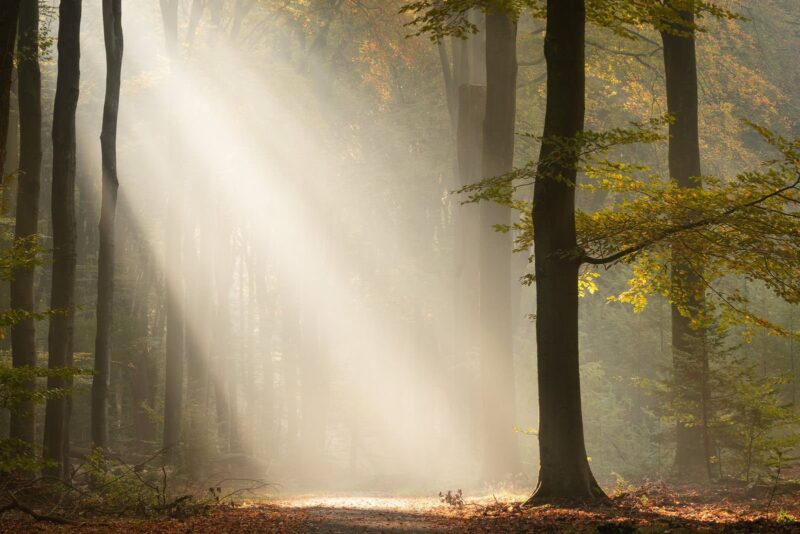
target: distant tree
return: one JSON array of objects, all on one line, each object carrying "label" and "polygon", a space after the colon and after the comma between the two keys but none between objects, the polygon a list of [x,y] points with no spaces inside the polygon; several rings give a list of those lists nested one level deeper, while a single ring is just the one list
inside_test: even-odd
[{"label": "distant tree", "polygon": [[[508,206],[496,203],[483,203],[480,207],[480,343],[483,408],[484,476],[488,479],[497,479],[518,473],[520,469],[519,454],[515,431],[516,403],[512,338],[514,321],[511,316],[511,253],[513,246],[510,232],[496,232],[496,226],[509,227],[511,220],[511,210]],[[517,65],[516,48],[517,28],[516,13],[498,7],[487,10],[485,27],[487,76],[485,116],[483,121],[482,176],[486,178],[507,174],[513,167],[515,136]]]},{"label": "distant tree", "polygon": [[[73,341],[75,298],[76,250],[75,186],[76,162],[76,131],[75,118],[79,92],[80,70],[80,36],[81,0],[61,0],[59,10],[58,51],[58,73],[55,98],[52,135],[53,149],[52,194],[53,257],[51,307],[55,312],[50,319],[48,367],[52,370],[73,366]],[[44,459],[53,462],[45,471],[52,476],[67,477],[69,473],[69,422],[71,410],[70,395],[47,401],[44,437]],[[48,380],[48,388],[70,388],[72,383],[71,377],[50,376]]]},{"label": "distant tree", "polygon": [[[688,261],[687,255],[691,255],[678,242],[673,245],[671,271],[674,285],[673,292],[685,292],[684,304],[672,303],[672,340],[674,382],[682,386],[675,391],[688,398],[677,399],[677,403],[691,408],[691,415],[678,418],[676,432],[676,447],[675,466],[677,474],[681,479],[706,479],[710,477],[710,447],[708,429],[709,379],[709,365],[701,318],[705,311],[704,298],[705,287],[700,281],[702,265]],[[681,7],[680,2],[667,1],[665,5],[677,4],[678,16],[685,21],[682,25],[666,23],[661,31],[665,72],[667,107],[670,114],[668,155],[670,176],[680,188],[702,188],[698,122],[698,94],[693,1]]]},{"label": "distant tree", "polygon": [[[182,227],[177,185],[173,183],[170,190],[166,229],[166,262],[170,269],[165,280],[167,297],[166,340],[166,356],[163,441],[167,462],[174,462],[181,437],[181,425],[183,410],[184,356],[184,316],[181,308],[183,304],[183,282],[169,273],[181,273],[182,259]],[[177,30],[178,0],[160,0],[168,58],[174,62],[177,57]]]},{"label": "distant tree", "polygon": [[[20,129],[20,164],[16,203],[15,242],[20,246],[34,245],[38,230],[40,179],[42,152],[41,76],[39,62],[39,0],[26,0],[21,3],[19,15],[19,53],[18,58]],[[35,367],[37,362],[34,319],[35,304],[34,287],[34,265],[15,269],[10,285],[11,298],[10,303],[12,311],[18,311],[23,314],[11,329],[12,363],[15,368]],[[20,440],[32,445],[35,438],[33,402],[25,402],[11,413],[10,438]],[[31,381],[25,385],[29,390],[33,390],[35,383]]]},{"label": "distant tree", "polygon": [[101,214],[99,224],[98,284],[97,295],[97,328],[95,346],[94,376],[92,384],[92,441],[95,447],[104,449],[108,447],[107,405],[109,392],[112,315],[114,298],[115,224],[118,183],[116,150],[117,124],[120,94],[123,45],[121,13],[121,0],[103,0],[103,22],[107,69],[106,80],[106,90],[101,137],[102,171]]}]

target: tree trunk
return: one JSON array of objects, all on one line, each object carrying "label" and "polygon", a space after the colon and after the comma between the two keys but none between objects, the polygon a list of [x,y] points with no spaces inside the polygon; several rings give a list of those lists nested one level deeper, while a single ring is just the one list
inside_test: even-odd
[{"label": "tree trunk", "polygon": [[596,501],[606,499],[590,469],[585,448],[581,406],[578,335],[578,271],[580,261],[576,252],[575,203],[576,160],[570,155],[556,157],[558,140],[573,139],[583,131],[585,76],[584,68],[585,8],[583,0],[548,0],[545,51],[547,66],[547,97],[545,123],[534,191],[534,243],[537,313],[536,328],[540,423],[539,431],[540,467],[538,486],[528,503],[536,504],[570,501]]},{"label": "tree trunk", "polygon": [[[167,297],[166,328],[166,352],[163,445],[165,451],[165,462],[174,463],[177,458],[182,426],[184,370],[184,316],[182,308],[183,304],[182,255],[183,251],[182,238],[181,210],[178,198],[179,189],[177,176],[173,176],[166,223],[166,264],[168,270],[165,281]],[[177,16],[178,4],[177,0],[160,0],[167,53],[171,61],[177,61]],[[172,166],[173,171],[178,167]]]},{"label": "tree trunk", "polygon": [[[185,443],[183,447],[187,465],[193,474],[200,475],[208,462],[210,452],[208,432],[208,383],[210,362],[207,352],[206,334],[211,327],[209,319],[210,307],[205,293],[196,289],[192,291],[186,291],[185,302],[186,332],[185,336],[187,404],[184,410],[186,416]],[[209,282],[204,240],[208,235],[204,230],[202,222],[186,225],[190,229],[184,237],[184,256],[186,260],[187,287],[198,288],[209,287]],[[194,231],[194,227],[199,227],[199,231]],[[194,234],[199,236],[196,240]]]},{"label": "tree trunk", "polygon": [[[511,234],[496,232],[493,225],[509,225],[511,221],[510,208],[496,203],[484,202],[480,206],[480,330],[481,378],[484,442],[483,475],[488,480],[495,480],[518,473],[520,469],[516,434],[513,429],[516,416],[513,360],[510,275],[512,248]],[[482,173],[484,178],[499,176],[511,171],[513,167],[516,109],[516,22],[505,12],[499,9],[489,11],[486,16],[486,66],[487,76],[485,117],[483,125]]]},{"label": "tree trunk", "polygon": [[[79,85],[81,0],[61,0],[59,10],[58,51],[57,80],[52,131],[53,153],[52,186],[53,263],[52,272],[51,309],[60,312],[50,316],[48,368],[55,369],[73,366],[73,333],[74,329],[76,256],[75,181],[76,169],[76,133],[75,116],[79,93]],[[71,409],[71,397],[68,395],[48,400],[46,407],[44,446],[44,458],[56,464],[44,470],[51,476],[69,477],[69,421]],[[48,377],[48,388],[70,388],[73,379],[62,377]]]},{"label": "tree trunk", "polygon": [[9,117],[11,85],[14,62],[14,51],[16,42],[18,19],[21,0],[5,0],[5,4],[0,13],[0,171],[4,170],[6,161],[9,124]]},{"label": "tree trunk", "polygon": [[[468,438],[465,443],[468,454],[479,454],[482,446],[480,420],[473,415],[480,412],[476,379],[470,371],[470,366],[478,356],[480,312],[479,308],[480,264],[478,244],[479,234],[479,209],[472,205],[456,205],[454,214],[456,261],[455,271],[454,320],[453,389],[453,410],[467,427],[466,432]],[[457,155],[459,181],[462,186],[480,181],[481,168],[483,124],[486,95],[484,86],[463,84],[459,88],[458,107]]]},{"label": "tree trunk", "polygon": [[[39,63],[39,6],[37,0],[27,0],[20,5],[19,20],[19,48],[20,52],[18,65],[20,126],[20,164],[17,193],[15,236],[16,242],[32,245],[38,230],[40,179],[42,152],[41,127],[41,79]],[[33,317],[26,317],[11,327],[12,367],[36,367],[35,325]],[[35,310],[34,279],[34,266],[15,269],[13,278],[10,283],[11,309],[30,314]],[[32,446],[35,439],[34,402],[23,402],[11,414],[9,438],[24,441]],[[30,392],[35,388],[35,382],[31,381],[25,385]]]},{"label": "tree trunk", "polygon": [[[697,266],[693,266],[687,262],[685,253],[677,243],[672,250],[672,282],[677,293],[689,291],[684,313],[676,305],[672,305],[672,338],[673,370],[678,404],[689,408],[692,413],[679,417],[676,429],[676,447],[675,468],[677,476],[684,480],[703,481],[709,479],[711,470],[707,422],[708,385],[707,374],[708,363],[703,330],[693,328],[691,318],[685,314],[696,316],[702,313],[704,306],[703,290]],[[689,11],[681,11],[680,16],[687,22],[687,27],[676,28],[676,32],[662,31],[668,110],[674,120],[669,126],[669,175],[681,187],[702,188],[698,125],[697,69],[693,25],[695,16]]]},{"label": "tree trunk", "polygon": [[101,213],[99,227],[98,279],[97,300],[97,326],[95,349],[94,375],[92,385],[92,413],[91,424],[93,446],[103,449],[108,448],[108,434],[107,411],[109,389],[114,280],[115,225],[118,182],[116,155],[116,144],[123,47],[123,39],[121,17],[121,0],[103,0],[102,8],[107,69],[106,88],[101,137],[102,169]]}]

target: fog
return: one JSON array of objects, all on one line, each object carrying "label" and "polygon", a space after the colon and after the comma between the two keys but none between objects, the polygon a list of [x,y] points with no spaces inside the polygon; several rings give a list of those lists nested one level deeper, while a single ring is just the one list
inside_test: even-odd
[{"label": "fog", "polygon": [[[280,16],[269,17],[257,6],[234,37],[226,19],[216,26],[206,14],[188,45],[189,3],[181,3],[178,54],[171,59],[166,51],[158,1],[129,2],[124,7],[125,54],[119,125],[120,203],[118,261],[148,280],[120,291],[172,292],[181,296],[189,381],[195,365],[203,381],[196,420],[188,414],[187,447],[205,450],[186,461],[213,470],[216,452],[230,450],[230,437],[219,433],[220,395],[226,396],[237,448],[263,477],[291,487],[429,490],[478,482],[478,365],[474,354],[455,354],[455,339],[468,335],[455,325],[452,273],[455,265],[452,224],[454,210],[477,210],[454,197],[452,136],[442,100],[440,130],[418,137],[419,120],[381,111],[381,97],[349,72],[337,72],[338,64],[301,47]],[[99,6],[90,1],[84,6],[81,99],[78,111],[80,199],[99,211],[99,186],[92,178],[100,159],[98,142],[105,66]],[[168,212],[175,214],[183,233],[180,265],[166,253]],[[261,39],[246,39],[257,14]],[[157,338],[146,351],[164,351]]]},{"label": "fog", "polygon": [[[536,484],[539,460],[535,289],[527,244],[514,253],[519,214],[508,209],[509,233],[497,232],[489,202],[469,203],[459,188],[482,178],[481,140],[471,146],[458,121],[470,118],[464,86],[485,98],[485,23],[476,10],[469,12],[478,34],[433,43],[394,2],[179,1],[177,45],[170,49],[159,0],[123,1],[124,54],[117,143],[119,187],[108,451],[131,464],[174,452],[170,473],[199,480],[264,480],[277,494],[389,494],[394,498],[429,496],[458,487],[474,495],[528,494]],[[586,440],[586,457],[604,490],[670,474],[675,458],[678,384],[670,381],[674,356],[669,291],[655,290],[641,311],[618,297],[631,288],[632,267],[597,268],[597,287],[583,287],[579,310],[579,383],[573,383]],[[743,116],[788,134],[797,131],[796,78],[780,69],[781,48],[767,63],[762,56],[783,23],[755,13],[750,20],[712,20],[698,39],[700,73],[700,141],[704,170],[726,179],[773,157],[740,120]],[[778,421],[758,436],[785,436],[797,394],[796,338],[736,324],[712,341],[704,372],[713,371],[710,425],[706,423],[707,468],[750,483],[751,464],[770,474],[775,462],[752,459],[754,409]],[[91,370],[93,363],[101,185],[101,130],[106,72],[101,1],[84,0],[81,33],[81,75],[77,119],[77,197],[78,265],[74,344],[76,368]],[[660,36],[639,24],[639,41],[590,25],[586,50],[586,130],[601,131],[664,116],[667,110]],[[542,52],[545,24],[524,12],[518,20],[514,164],[535,163],[544,119],[546,67]],[[52,145],[49,141],[56,77],[57,1],[42,3],[44,148],[40,226],[46,258],[36,276],[36,307],[47,310],[53,233],[50,218]],[[720,279],[750,299],[751,310],[796,331],[796,304],[784,302],[750,276],[722,274]],[[90,453],[89,373],[75,378],[71,437],[76,457]],[[611,156],[642,165],[668,183],[667,136],[661,142],[613,149]],[[587,173],[578,173],[577,207],[587,213],[624,208],[629,195],[586,188]],[[37,329],[40,366],[46,359],[46,320]],[[167,442],[168,411],[177,413],[177,442]],[[533,187],[520,187],[511,198],[530,203]],[[497,309],[486,304],[494,294],[508,296]],[[169,388],[176,390],[179,406],[169,406]],[[500,342],[485,334],[500,323]],[[170,386],[169,361],[179,363]],[[472,129],[483,132],[483,114]]]}]

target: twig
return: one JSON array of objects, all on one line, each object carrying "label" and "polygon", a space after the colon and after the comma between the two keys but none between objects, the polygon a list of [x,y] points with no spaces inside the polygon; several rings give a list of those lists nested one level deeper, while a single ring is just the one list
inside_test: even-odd
[{"label": "twig", "polygon": [[16,509],[21,511],[29,515],[38,521],[45,521],[57,524],[61,524],[79,526],[80,523],[61,517],[43,514],[41,514],[20,502],[12,492],[8,490],[7,495],[11,499],[11,503],[0,508],[0,513]]}]

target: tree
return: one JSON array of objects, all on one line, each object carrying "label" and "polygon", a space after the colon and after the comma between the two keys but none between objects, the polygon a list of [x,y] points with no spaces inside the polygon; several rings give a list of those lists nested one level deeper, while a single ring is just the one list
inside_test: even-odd
[{"label": "tree", "polygon": [[[34,245],[38,229],[41,160],[42,156],[41,125],[41,77],[39,63],[39,5],[37,0],[27,0],[21,3],[19,15],[19,60],[18,64],[20,125],[20,164],[16,204],[15,241],[19,246]],[[15,368],[36,366],[36,351],[34,317],[35,300],[34,293],[34,265],[22,266],[15,270],[10,285],[12,311],[18,310],[23,316],[11,327],[12,364]],[[21,440],[32,445],[35,438],[33,402],[21,404],[11,415],[10,438]],[[31,381],[25,386],[32,391],[36,384]]]},{"label": "tree", "polygon": [[540,419],[539,424],[540,467],[538,485],[528,503],[545,503],[563,500],[597,501],[605,498],[590,469],[584,443],[580,388],[578,333],[578,273],[582,258],[574,253],[577,248],[575,218],[575,188],[577,169],[577,153],[571,152],[565,157],[555,157],[561,139],[576,139],[584,130],[584,98],[585,8],[583,0],[548,0],[545,51],[547,70],[547,97],[545,121],[534,189],[533,212],[536,300],[536,329]]},{"label": "tree", "polygon": [[[166,461],[175,462],[178,447],[181,437],[181,422],[183,410],[184,352],[184,316],[181,308],[183,301],[183,289],[182,280],[172,279],[168,275],[165,280],[167,297],[166,350],[163,445],[166,450]],[[178,186],[173,184],[169,200],[166,234],[167,264],[173,272],[180,273],[182,262],[182,237],[180,207],[177,196]],[[177,0],[160,0],[168,57],[174,62],[177,54],[177,18],[178,4]]]},{"label": "tree", "polygon": [[0,171],[5,168],[9,125],[10,92],[12,79],[14,52],[17,34],[18,17],[20,6],[20,0],[9,0],[0,13]]},{"label": "tree", "polygon": [[[709,459],[711,455],[708,432],[709,366],[702,327],[694,326],[703,322],[699,318],[704,312],[704,287],[700,282],[701,273],[695,272],[703,267],[686,260],[687,253],[678,241],[673,247],[672,270],[674,291],[686,292],[685,306],[672,303],[672,337],[673,369],[676,383],[684,385],[679,390],[686,398],[677,400],[680,404],[690,408],[691,414],[677,420],[675,468],[680,479],[706,479],[711,476]],[[666,24],[660,33],[662,38],[668,112],[670,113],[668,158],[670,177],[682,188],[702,188],[698,123],[697,70],[695,46],[694,11],[691,3],[677,13],[686,22],[680,26]]]},{"label": "tree", "polygon": [[[511,294],[511,258],[512,242],[510,233],[494,231],[497,226],[510,226],[511,211],[509,207],[496,203],[483,203],[480,207],[481,226],[480,235],[480,347],[483,396],[484,476],[488,479],[495,479],[519,472],[519,452],[514,431],[515,419],[515,395],[512,339]],[[485,116],[483,124],[482,173],[484,178],[502,175],[512,171],[515,137],[517,60],[516,55],[516,14],[497,7],[486,12],[486,64],[487,76]]]},{"label": "tree", "polygon": [[118,183],[116,149],[117,125],[120,93],[123,46],[123,38],[121,18],[121,0],[103,0],[103,21],[107,68],[106,89],[101,137],[102,167],[102,195],[99,228],[100,239],[98,260],[97,327],[95,346],[94,378],[92,384],[92,441],[95,447],[104,449],[108,447],[107,405],[109,392],[111,336],[114,284],[115,223]]},{"label": "tree", "polygon": [[[80,36],[81,0],[61,0],[59,8],[58,52],[58,73],[55,98],[52,135],[53,149],[52,195],[53,255],[51,306],[55,313],[50,318],[48,367],[52,370],[71,367],[73,363],[73,337],[75,302],[74,298],[76,263],[75,176],[76,170],[76,135],[75,116],[79,93],[80,69]],[[45,470],[49,475],[64,477],[69,476],[69,423],[71,408],[70,396],[47,401],[44,438],[44,459],[54,463]],[[48,388],[70,388],[72,381],[71,377],[48,377]]]}]

